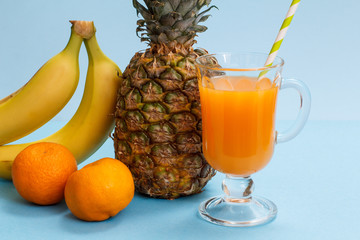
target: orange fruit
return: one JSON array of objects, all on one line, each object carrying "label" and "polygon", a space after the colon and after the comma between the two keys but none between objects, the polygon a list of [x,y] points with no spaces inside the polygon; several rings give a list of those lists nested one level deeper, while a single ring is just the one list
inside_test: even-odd
[{"label": "orange fruit", "polygon": [[103,158],[87,165],[72,174],[67,181],[65,189],[65,200],[68,207],[73,214],[80,219],[87,221],[100,221],[105,220],[117,214],[127,206],[131,201],[134,195],[134,184],[132,175],[128,167],[118,160],[110,158]]},{"label": "orange fruit", "polygon": [[17,155],[12,166],[12,177],[13,183],[16,189],[21,196],[28,201],[41,205],[49,205],[59,203],[64,197],[64,190],[68,177],[77,170],[77,163],[75,158],[69,150],[60,144],[45,142],[29,145]]}]

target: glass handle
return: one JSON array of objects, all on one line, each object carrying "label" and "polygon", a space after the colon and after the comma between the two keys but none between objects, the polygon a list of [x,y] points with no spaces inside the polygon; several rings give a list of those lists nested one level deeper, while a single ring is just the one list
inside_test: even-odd
[{"label": "glass handle", "polygon": [[296,89],[299,94],[300,98],[300,106],[298,114],[294,124],[287,130],[283,132],[276,132],[276,143],[279,143],[288,141],[294,138],[303,128],[308,118],[310,112],[311,104],[311,95],[309,90],[307,86],[302,81],[294,79],[283,79],[281,83],[280,90],[286,89],[287,88],[291,88]]}]

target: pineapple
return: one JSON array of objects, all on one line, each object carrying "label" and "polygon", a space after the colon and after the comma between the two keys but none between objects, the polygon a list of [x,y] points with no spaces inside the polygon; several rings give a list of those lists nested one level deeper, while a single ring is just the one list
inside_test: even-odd
[{"label": "pineapple", "polygon": [[197,57],[207,53],[206,50],[200,49],[194,50],[192,46],[196,42],[194,38],[198,32],[203,32],[208,28],[197,24],[204,21],[210,16],[205,14],[214,6],[209,7],[201,13],[200,9],[210,4],[211,0],[144,0],[145,6],[134,0],[133,5],[143,18],[137,22],[137,35],[144,41],[148,41],[149,48],[135,54],[123,74],[123,80],[118,93],[114,138],[115,156],[129,167],[133,175],[137,191],[152,197],[172,199],[201,192],[206,183],[211,179],[215,172],[205,160],[202,153],[201,126],[201,110],[196,72],[194,62]]}]

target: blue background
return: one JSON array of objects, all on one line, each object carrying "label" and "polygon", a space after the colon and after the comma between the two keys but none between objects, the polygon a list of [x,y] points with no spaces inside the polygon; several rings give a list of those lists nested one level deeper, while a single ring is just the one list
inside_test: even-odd
[{"label": "blue background", "polygon": [[[145,43],[141,43],[135,33],[137,17],[131,0],[78,0],[74,1],[66,0],[59,1],[39,0],[0,0],[0,73],[0,99],[24,85],[43,63],[63,49],[69,39],[70,19],[83,20],[93,20],[97,29],[97,37],[102,50],[124,70],[134,53],[147,47]],[[285,59],[284,76],[301,79],[310,87],[313,98],[312,111],[309,119],[316,120],[360,120],[360,112],[354,106],[360,99],[360,81],[358,70],[360,63],[360,49],[359,40],[360,36],[358,12],[360,5],[358,0],[335,1],[310,1],[302,0],[278,55]],[[207,32],[199,34],[197,47],[202,47],[213,53],[221,51],[244,51],[269,52],[290,4],[291,0],[213,0],[213,4],[217,5],[220,10],[212,9],[212,17],[205,23],[209,28]],[[290,90],[281,93],[278,110],[278,119],[294,119],[297,112],[298,96]],[[72,101],[55,119],[65,120],[71,117],[80,101],[88,62],[84,46],[81,51],[81,76],[80,86]]]},{"label": "blue background", "polygon": [[[223,176],[219,174],[208,184],[204,192],[198,195],[171,201],[151,199],[136,195],[129,207],[112,219],[98,223],[87,223],[75,219],[63,203],[54,206],[40,207],[27,203],[18,195],[11,182],[0,180],[0,239],[140,239],[221,239],[356,239],[360,238],[359,220],[360,184],[359,170],[360,100],[359,57],[360,21],[358,17],[360,2],[356,0],[336,1],[310,1],[302,0],[278,55],[285,59],[284,76],[302,79],[309,87],[312,94],[312,109],[309,123],[296,139],[278,146],[273,159],[267,168],[254,176],[256,192],[274,201],[279,209],[279,215],[275,221],[267,225],[253,228],[237,229],[216,226],[201,220],[196,213],[199,203],[209,197],[221,193],[220,187]],[[140,42],[135,33],[137,17],[130,0],[105,0],[101,1],[87,0],[64,0],[60,1],[38,0],[0,0],[0,99],[24,85],[43,63],[63,49],[68,40],[70,32],[70,20],[93,20],[97,29],[97,38],[102,49],[123,70],[136,51],[146,48],[145,44]],[[269,52],[291,1],[279,0],[212,0],[219,10],[213,9],[206,24],[210,30],[200,34],[196,46],[206,48],[209,52],[228,51],[246,51]],[[73,115],[81,99],[87,67],[87,56],[83,46],[80,55],[81,78],[79,86],[72,100],[51,122],[21,141],[30,141],[46,136],[60,128]],[[278,108],[278,129],[285,129],[297,115],[298,97],[293,90],[280,93]],[[110,140],[84,164],[108,156],[113,157],[112,141]]]}]

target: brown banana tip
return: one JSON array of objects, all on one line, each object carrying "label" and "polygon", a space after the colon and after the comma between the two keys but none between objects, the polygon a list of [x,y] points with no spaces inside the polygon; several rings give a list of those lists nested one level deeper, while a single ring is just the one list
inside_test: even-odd
[{"label": "brown banana tip", "polygon": [[83,38],[85,39],[89,39],[95,35],[96,30],[93,21],[86,21],[74,20],[70,20],[70,22],[72,25],[72,27],[76,34],[77,34]]}]

